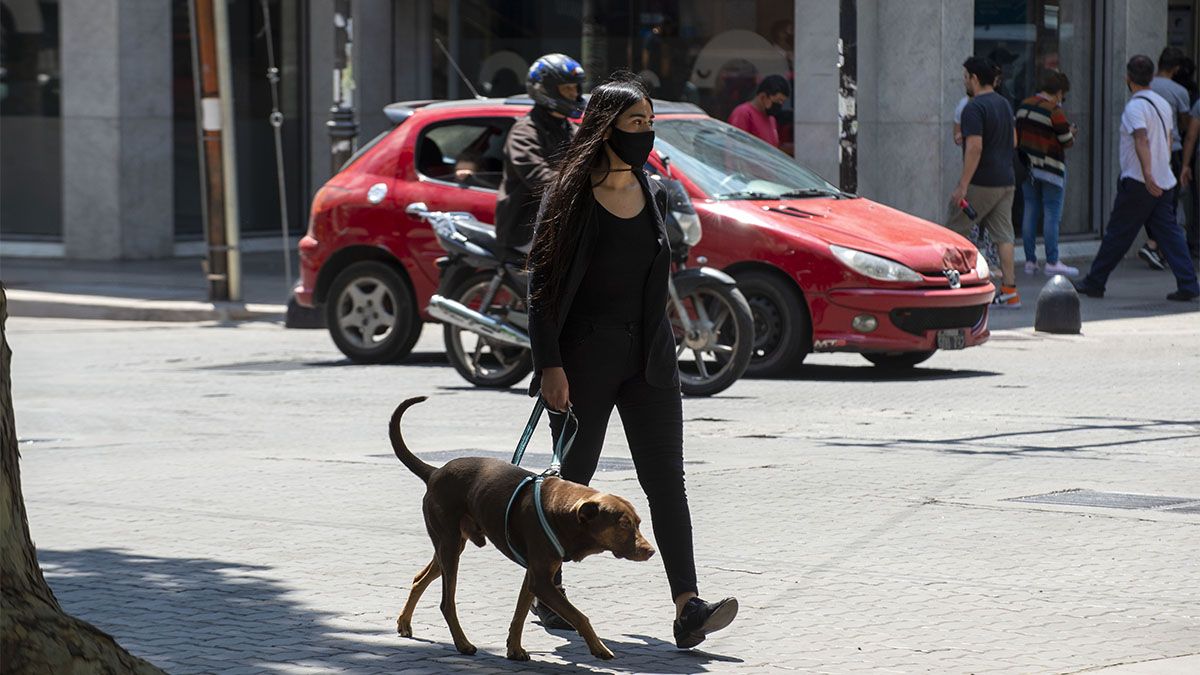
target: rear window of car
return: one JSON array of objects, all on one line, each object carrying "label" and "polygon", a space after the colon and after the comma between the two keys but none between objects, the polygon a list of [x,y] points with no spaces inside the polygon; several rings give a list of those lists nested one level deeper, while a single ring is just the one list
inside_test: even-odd
[{"label": "rear window of car", "polygon": [[425,129],[417,143],[415,157],[416,169],[421,175],[431,179],[487,189],[498,189],[503,175],[503,147],[508,132],[515,120],[510,117],[492,117],[488,118],[461,118],[432,124]]}]

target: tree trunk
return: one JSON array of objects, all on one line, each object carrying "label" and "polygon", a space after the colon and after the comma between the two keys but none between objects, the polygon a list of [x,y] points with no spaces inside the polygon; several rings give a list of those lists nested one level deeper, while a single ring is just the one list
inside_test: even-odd
[{"label": "tree trunk", "polygon": [[6,340],[7,300],[5,289],[0,284],[0,468],[2,475],[0,482],[0,671],[17,674],[30,673],[163,673],[160,669],[124,650],[112,637],[88,623],[65,614],[44,579],[29,532],[19,473],[19,457],[11,387],[11,351]]}]

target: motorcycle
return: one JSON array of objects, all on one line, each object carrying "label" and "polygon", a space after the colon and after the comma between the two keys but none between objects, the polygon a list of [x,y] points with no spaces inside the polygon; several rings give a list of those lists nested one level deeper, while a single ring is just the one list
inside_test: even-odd
[{"label": "motorcycle", "polygon": [[[448,255],[437,260],[441,275],[438,292],[432,297],[427,312],[443,323],[447,358],[463,378],[480,387],[507,388],[524,379],[532,370],[526,300],[529,281],[523,265],[529,247],[501,251],[492,225],[481,223],[471,213],[430,211],[420,201],[405,208],[409,215],[429,221],[438,241]],[[670,209],[666,225],[672,251],[673,272],[668,284],[670,320],[676,340],[682,392],[694,396],[708,396],[726,389],[743,374],[751,359],[753,344],[753,321],[749,306],[732,277],[718,270],[706,267],[687,268],[689,250],[700,238],[700,222],[682,185],[671,178],[654,175],[668,191]]]}]

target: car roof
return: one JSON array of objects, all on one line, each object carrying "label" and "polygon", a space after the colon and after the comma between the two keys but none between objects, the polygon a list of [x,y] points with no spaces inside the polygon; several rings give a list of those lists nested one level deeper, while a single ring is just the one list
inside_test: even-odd
[{"label": "car roof", "polygon": [[[528,95],[521,95],[504,98],[488,98],[449,100],[439,99],[431,99],[396,102],[385,106],[384,113],[394,125],[399,124],[420,110],[459,109],[481,108],[501,106],[533,106],[533,101]],[[704,110],[692,103],[651,99],[656,114],[695,114],[706,115]],[[585,93],[584,100],[590,96]]]}]

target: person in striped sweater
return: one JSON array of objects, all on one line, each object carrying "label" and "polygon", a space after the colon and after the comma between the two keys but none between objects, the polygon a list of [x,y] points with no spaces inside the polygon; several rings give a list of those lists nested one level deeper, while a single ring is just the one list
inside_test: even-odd
[{"label": "person in striped sweater", "polygon": [[1025,273],[1032,274],[1037,272],[1036,232],[1038,216],[1042,215],[1045,256],[1046,263],[1043,270],[1046,275],[1062,274],[1073,277],[1078,275],[1079,269],[1063,264],[1059,257],[1058,238],[1064,200],[1066,175],[1065,150],[1073,144],[1076,129],[1068,120],[1062,108],[1062,104],[1069,89],[1069,80],[1065,74],[1051,70],[1043,74],[1038,93],[1022,101],[1015,114],[1019,149],[1028,159],[1030,174],[1022,189],[1025,204],[1022,232],[1025,255]]}]

